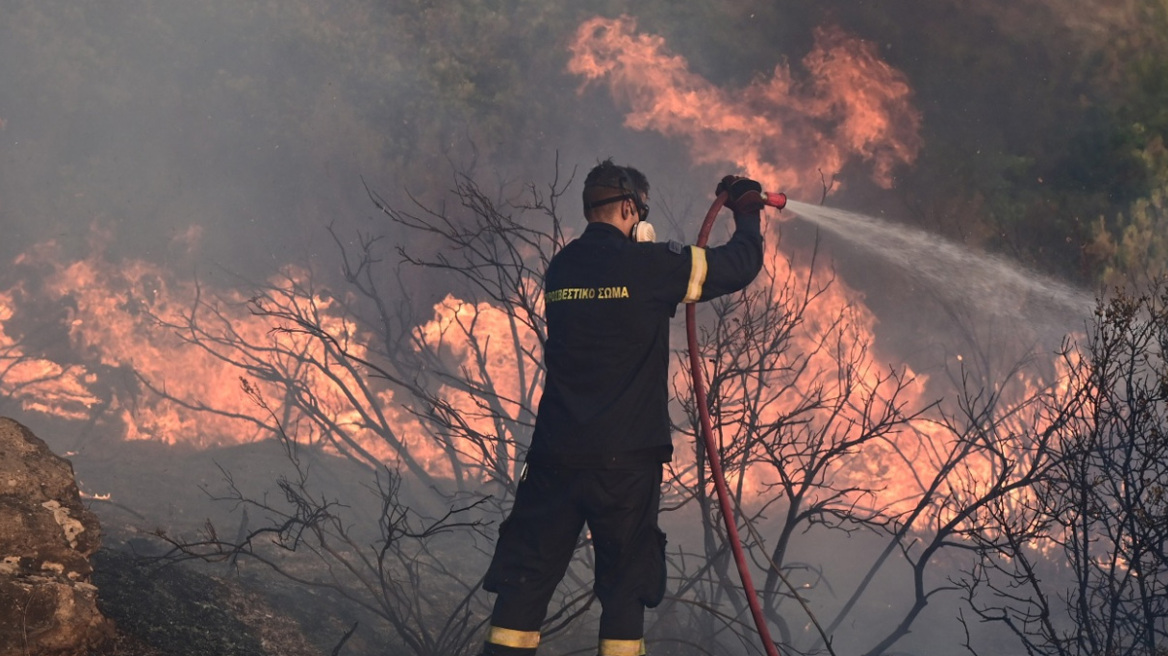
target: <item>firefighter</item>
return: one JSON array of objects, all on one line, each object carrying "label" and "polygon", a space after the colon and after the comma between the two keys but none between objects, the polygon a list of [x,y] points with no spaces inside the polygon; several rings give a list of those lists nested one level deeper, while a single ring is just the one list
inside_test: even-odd
[{"label": "firefighter", "polygon": [[678,304],[702,301],[742,289],[754,279],[762,265],[761,209],[764,205],[761,185],[750,179],[727,175],[715,191],[727,192],[736,227],[728,243],[706,249],[674,243],[653,243],[653,228],[648,222],[649,182],[634,168],[616,165],[609,158],[587,175],[582,193],[586,230],[551,259],[544,281],[547,338],[545,346],[546,381],[525,466],[510,515],[501,525],[495,551],[483,587],[497,595],[482,656],[535,655],[548,604],[569,564],[583,526],[589,527],[595,558],[595,592],[602,606],[599,630],[600,656],[636,656],[645,653],[643,633],[644,610],[658,605],[665,593],[665,536],[657,524],[663,466],[672,456],[668,402],[669,331]]}]

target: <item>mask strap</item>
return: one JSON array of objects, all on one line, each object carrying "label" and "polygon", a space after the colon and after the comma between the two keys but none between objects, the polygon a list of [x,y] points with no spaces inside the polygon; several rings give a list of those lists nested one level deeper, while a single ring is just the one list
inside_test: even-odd
[{"label": "mask strap", "polygon": [[605,205],[626,200],[635,200],[633,194],[624,194],[593,202],[587,205],[585,209],[593,209]]}]

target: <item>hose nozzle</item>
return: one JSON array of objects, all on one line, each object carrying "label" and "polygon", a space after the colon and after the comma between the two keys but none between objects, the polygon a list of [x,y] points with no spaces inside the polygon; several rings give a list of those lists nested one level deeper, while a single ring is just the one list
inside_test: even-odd
[{"label": "hose nozzle", "polygon": [[765,204],[769,206],[774,207],[780,210],[784,208],[787,202],[787,197],[785,193],[779,192],[762,192],[762,197]]}]

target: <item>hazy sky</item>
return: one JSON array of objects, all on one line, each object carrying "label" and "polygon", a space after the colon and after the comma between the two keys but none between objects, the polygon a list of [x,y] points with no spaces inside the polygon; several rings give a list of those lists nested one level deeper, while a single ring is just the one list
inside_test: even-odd
[{"label": "hazy sky", "polygon": [[[196,257],[256,272],[315,252],[328,222],[359,222],[371,213],[358,179],[363,175],[382,191],[433,194],[454,163],[476,162],[482,177],[525,181],[550,168],[558,149],[569,169],[611,154],[637,162],[654,173],[664,189],[679,175],[712,175],[689,160],[677,138],[623,128],[626,105],[600,88],[578,95],[581,79],[565,71],[567,39],[576,16],[634,14],[644,32],[673,37],[667,46],[716,84],[739,85],[810,45],[811,31],[830,20],[874,42],[880,55],[906,71],[927,126],[943,118],[956,129],[993,119],[992,103],[940,118],[934,111],[954,107],[931,78],[949,76],[960,98],[959,72],[933,70],[919,62],[928,33],[906,34],[908,8],[798,3],[779,9],[766,3],[728,2],[725,19],[745,23],[756,14],[783,26],[770,46],[753,42],[740,48],[703,38],[701,14],[637,17],[632,5],[547,9],[563,33],[549,34],[506,13],[464,16],[443,28],[444,17],[409,3],[357,2],[333,9],[295,2],[281,4],[128,0],[101,4],[6,0],[0,34],[0,257],[8,259],[32,243],[52,237],[84,252],[91,225],[114,229],[119,252],[166,260]],[[1106,37],[1130,19],[1133,3],[1053,1],[1014,3],[985,0],[967,6],[962,19],[979,23],[979,48],[1017,48],[1016,36],[1036,14],[1051,12],[1036,40],[1057,35],[1069,51]],[[490,59],[478,59],[460,30],[472,25]]]},{"label": "hazy sky", "polygon": [[[338,259],[325,227],[333,224],[342,236],[386,233],[388,247],[403,241],[367,199],[361,179],[395,203],[407,203],[406,192],[435,207],[449,201],[455,170],[471,173],[484,188],[512,198],[528,183],[548,185],[558,156],[562,179],[577,174],[562,205],[565,219],[578,229],[578,190],[585,169],[608,155],[643,169],[653,181],[653,217],[662,238],[692,238],[719,176],[746,165],[767,173],[766,185],[791,186],[815,204],[819,170],[839,177],[831,203],[898,222],[906,203],[897,176],[927,160],[941,178],[1026,159],[1012,147],[1026,136],[1064,134],[1064,119],[1093,101],[1071,72],[1139,20],[1137,0],[823,0],[694,2],[477,2],[264,0],[0,0],[0,294],[28,271],[9,262],[50,241],[63,265],[102,251],[103,262],[148,261],[188,281],[196,275],[212,289],[244,284],[223,269],[259,279],[287,265],[306,265],[335,276]],[[783,247],[804,267],[817,244],[861,311],[851,314],[875,335],[874,369],[910,367],[927,375],[968,359],[953,346],[982,342],[992,366],[1010,367],[1020,332],[1001,316],[975,324],[964,305],[854,246],[795,220],[783,227]],[[154,289],[134,289],[113,309],[134,329],[112,349],[101,350],[106,325],[81,325],[77,303],[65,292],[46,302],[32,285],[7,329],[32,355],[73,369],[82,390],[65,442],[82,443],[102,412],[112,425],[148,396],[140,381],[182,380],[205,398],[203,384],[238,395],[238,372],[225,366],[220,380],[181,362],[169,342],[149,343],[133,302]],[[629,15],[622,55],[590,50],[611,69],[592,78],[568,66],[579,25],[596,16],[611,20]],[[200,425],[175,440],[215,440]],[[147,420],[135,438],[157,439]],[[414,234],[406,247],[428,246]],[[629,51],[654,59],[626,59]],[[957,297],[970,286],[959,279]]]},{"label": "hazy sky", "polygon": [[[516,1],[508,10],[435,8],[407,2],[356,2],[336,7],[307,2],[128,0],[106,3],[5,0],[0,39],[0,256],[6,263],[35,244],[54,239],[65,259],[80,259],[100,247],[109,259],[138,258],[167,265],[181,276],[219,277],[219,267],[260,278],[290,263],[336,271],[335,249],[324,228],[334,223],[342,235],[389,230],[365,195],[361,179],[397,203],[407,191],[435,205],[445,200],[456,169],[471,171],[484,186],[510,196],[529,182],[546,186],[558,154],[566,176],[610,155],[646,170],[654,184],[654,216],[663,239],[692,236],[716,178],[741,162],[771,161],[780,188],[797,174],[813,188],[825,161],[842,168],[833,202],[875,214],[898,206],[895,167],[911,167],[942,133],[976,150],[956,155],[976,168],[978,156],[1004,150],[1012,136],[1062,128],[1032,121],[1057,120],[1066,109],[1038,92],[1069,85],[1050,78],[1131,22],[1138,3],[980,0],[974,3],[772,3],[728,2],[717,13],[700,4],[685,12],[637,11],[632,3],[541,4],[538,13]],[[718,98],[686,118],[690,135],[631,100],[633,91],[665,78],[662,67],[636,66],[621,85],[606,77],[589,83],[568,68],[574,31],[586,18],[625,14],[636,22],[635,37],[678,59],[678,79]],[[879,121],[848,123],[822,102],[840,102],[856,117],[883,104],[846,103],[826,91],[829,77],[859,98],[872,78],[900,86],[893,114],[916,120],[898,139],[916,144],[904,151],[880,136]],[[879,305],[884,276],[853,250],[840,248],[840,271]],[[969,86],[961,62],[999,73],[990,90]],[[840,53],[867,59],[866,73],[850,78],[833,65]],[[752,160],[718,141],[734,131],[758,151]],[[704,111],[718,107],[748,125],[731,129]],[[808,226],[790,227],[791,245],[815,243]],[[566,219],[578,221],[574,186],[563,205]],[[884,186],[872,182],[878,160],[890,165]],[[818,52],[819,76],[808,70],[808,54]],[[711,15],[737,29],[710,30]],[[840,47],[824,46],[824,34],[839,34]],[[763,23],[775,29],[761,36],[748,30]],[[861,145],[840,148],[842,133]],[[766,105],[768,96],[790,103]]]}]

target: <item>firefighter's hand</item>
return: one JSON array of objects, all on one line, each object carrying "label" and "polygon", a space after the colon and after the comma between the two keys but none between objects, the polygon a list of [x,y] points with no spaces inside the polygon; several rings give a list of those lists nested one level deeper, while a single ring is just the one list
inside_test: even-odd
[{"label": "firefighter's hand", "polygon": [[719,195],[724,192],[728,194],[724,205],[736,213],[761,211],[765,205],[763,197],[761,184],[754,180],[740,176],[726,175],[716,187],[715,193]]}]

